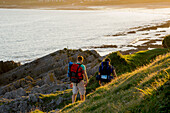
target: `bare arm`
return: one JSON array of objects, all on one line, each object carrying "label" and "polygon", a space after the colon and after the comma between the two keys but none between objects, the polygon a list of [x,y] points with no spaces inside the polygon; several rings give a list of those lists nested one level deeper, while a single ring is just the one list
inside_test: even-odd
[{"label": "bare arm", "polygon": [[84,78],[86,82],[85,86],[87,86],[88,82],[88,77],[86,72],[86,68],[84,71],[84,75],[83,73],[84,77]]}]

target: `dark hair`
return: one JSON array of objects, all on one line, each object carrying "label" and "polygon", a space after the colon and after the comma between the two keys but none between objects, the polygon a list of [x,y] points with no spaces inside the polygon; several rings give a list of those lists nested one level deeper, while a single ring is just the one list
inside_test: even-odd
[{"label": "dark hair", "polygon": [[106,58],[105,61],[106,62],[107,61],[111,62],[110,58]]},{"label": "dark hair", "polygon": [[77,57],[78,61],[83,61],[84,58],[81,56],[79,56]]}]

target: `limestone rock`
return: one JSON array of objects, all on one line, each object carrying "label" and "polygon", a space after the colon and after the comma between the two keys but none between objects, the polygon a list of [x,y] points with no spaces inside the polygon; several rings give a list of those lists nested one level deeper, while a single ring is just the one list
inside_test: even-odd
[{"label": "limestone rock", "polygon": [[33,93],[46,93],[49,88],[49,85],[47,84],[42,85],[44,86],[38,87],[39,86],[34,87],[32,91],[30,92]]},{"label": "limestone rock", "polygon": [[32,94],[37,93],[42,93],[42,92],[39,86],[35,86],[32,90],[31,92]]},{"label": "limestone rock", "polygon": [[37,102],[38,100],[37,96],[34,94],[29,94],[29,96],[28,101],[33,102]]},{"label": "limestone rock", "polygon": [[5,93],[6,94],[2,97],[5,98],[10,99],[19,98],[21,96],[26,96],[27,95],[25,90],[23,88],[19,88],[19,89],[9,92]]},{"label": "limestone rock", "polygon": [[56,102],[57,105],[59,105],[63,100],[62,96],[61,98],[60,96],[59,98]]},{"label": "limestone rock", "polygon": [[48,73],[46,77],[44,77],[44,81],[46,84],[50,84],[55,83],[57,79],[56,78],[54,74],[55,73]]},{"label": "limestone rock", "polygon": [[18,89],[22,87],[23,88],[27,86],[25,85],[27,85],[31,82],[33,82],[33,78],[29,76],[26,77],[21,79],[20,79],[9,84],[5,86],[1,87],[0,88],[0,95],[2,95],[6,93],[7,92],[8,92]]}]

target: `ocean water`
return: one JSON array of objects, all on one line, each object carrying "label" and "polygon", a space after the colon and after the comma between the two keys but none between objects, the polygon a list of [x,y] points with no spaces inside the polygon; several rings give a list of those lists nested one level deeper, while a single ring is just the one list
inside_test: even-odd
[{"label": "ocean water", "polygon": [[[88,49],[94,49],[90,46],[113,45],[117,45],[119,48],[95,48],[101,55],[105,55],[109,53],[114,51],[131,49],[133,48],[126,48],[128,47],[120,48],[123,45],[127,45],[133,42],[141,36],[139,33],[123,36],[107,37],[107,35],[113,35],[120,32],[125,32],[130,30],[131,28],[141,26],[158,24],[166,21],[170,19],[170,8],[168,9],[126,9],[104,10],[49,10],[27,9],[0,9],[0,60],[4,61],[9,60],[19,61],[23,63],[34,60],[35,59],[41,57],[50,53],[67,47],[71,49],[75,49],[82,48],[83,50]],[[165,33],[161,35],[165,35],[169,33],[167,28]]]}]

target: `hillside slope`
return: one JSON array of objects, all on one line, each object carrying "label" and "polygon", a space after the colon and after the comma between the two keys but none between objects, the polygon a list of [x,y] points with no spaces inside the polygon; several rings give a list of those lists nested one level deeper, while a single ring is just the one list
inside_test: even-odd
[{"label": "hillside slope", "polygon": [[130,112],[157,112],[155,113],[162,112],[168,112],[170,107],[168,103],[169,97],[169,92],[170,86],[169,88],[170,81],[169,83],[170,75],[169,77],[170,69],[170,53],[165,54],[167,55],[162,55],[157,57],[154,61],[148,65],[142,67],[134,71],[129,73],[123,74],[116,79],[114,80],[110,83],[104,86],[97,89],[92,93],[88,94],[85,102],[76,102],[75,104],[71,104],[67,106],[59,112],[94,112]]},{"label": "hillside slope", "polygon": [[[112,61],[111,64],[115,66],[116,70],[118,76],[123,76],[121,75],[128,72],[132,72],[136,69],[140,67],[148,64],[154,61],[157,56],[162,55],[168,53],[170,53],[169,49],[155,49],[153,50],[142,51],[129,55],[123,55],[119,52],[115,52],[111,53],[107,56],[105,57],[109,57]],[[53,106],[49,107],[48,106],[48,110],[46,109],[41,109],[42,107],[40,109],[45,112],[53,109],[52,113],[58,111],[58,110],[63,108],[64,106],[69,104],[71,101],[71,97],[72,93],[71,89],[70,89],[63,92],[64,91],[58,91],[54,93],[46,95],[41,95],[40,97],[43,102],[44,103],[40,103],[37,105],[43,106],[47,106],[47,104],[52,103],[49,101],[54,101]],[[87,95],[91,93],[92,95],[99,86],[98,82],[96,80],[95,76],[97,73],[96,71],[95,75],[94,75],[89,78],[90,80],[86,90],[86,93]],[[57,104],[58,100],[62,100],[59,98],[70,98],[70,99],[66,100],[65,100],[59,105],[55,104],[56,102]],[[41,112],[38,110],[36,110],[32,113]],[[69,105],[71,107],[72,105],[73,104]],[[87,98],[89,98],[88,95]],[[79,101],[79,98],[78,99]]]},{"label": "hillside slope", "polygon": [[[168,54],[170,53],[169,49],[155,49],[147,51],[142,51],[129,55],[123,55],[118,52],[114,52],[106,56],[112,59],[111,64],[115,66],[116,70],[118,76],[120,76],[117,81],[113,81],[110,85],[97,89],[99,86],[98,82],[95,80],[95,76],[97,73],[98,68],[96,66],[100,66],[99,62],[101,62],[100,58],[96,57],[96,52],[85,51],[81,51],[74,52],[70,55],[70,59],[74,59],[79,53],[85,57],[85,64],[87,67],[88,76],[90,71],[94,67],[93,76],[89,76],[90,81],[87,87],[87,101],[83,105],[89,105],[89,101],[92,101],[92,108],[87,107],[88,109],[81,107],[85,110],[79,112],[92,112],[90,111],[98,112],[97,108],[100,108],[100,106],[105,107],[104,104],[112,104],[110,97],[104,94],[113,95],[117,99],[114,103],[118,108],[120,106],[116,104],[123,102],[121,99],[125,96],[120,92],[126,92],[128,88],[132,87],[134,83],[138,85],[138,81],[135,83],[135,78],[140,80],[137,76],[141,75],[140,69],[138,74],[136,73],[139,71],[133,71],[142,66],[150,63],[159,55]],[[55,112],[61,109],[66,106],[63,110],[63,112],[72,111],[72,110],[67,108],[74,106],[75,105],[67,105],[71,103],[72,89],[63,87],[64,86],[68,86],[70,82],[64,82],[59,85],[59,81],[57,81],[51,84],[45,84],[39,87],[35,84],[39,83],[39,79],[36,77],[41,77],[41,74],[36,76],[34,72],[33,76],[27,76],[23,79],[18,79],[14,82],[9,85],[4,86],[0,87],[0,92],[5,88],[11,86],[17,86],[17,84],[21,87],[17,89],[12,89],[13,91],[8,92],[1,96],[0,101],[0,112],[6,113],[19,111],[22,112],[30,112],[30,110],[35,110],[36,107],[44,112],[48,112],[52,110]],[[48,68],[50,70],[42,70],[48,72],[56,68],[59,62],[61,62],[67,66],[67,59],[64,59],[63,55],[67,56],[65,50],[61,50],[63,51],[58,51],[63,54],[59,55],[63,58],[59,58],[58,52],[57,52],[53,53],[35,61],[29,64],[26,64],[26,68],[30,64],[30,68],[25,70],[24,66],[19,68],[23,68],[24,72],[29,72],[29,70],[33,71],[35,69],[34,66],[41,68],[41,62],[47,61],[46,63],[51,65],[56,64],[56,67]],[[167,66],[169,66],[169,55],[166,60],[154,68],[153,71],[147,73],[153,73],[162,69],[163,69]],[[59,76],[54,73],[53,76],[50,74],[45,76],[45,78],[48,77],[49,81],[54,80],[50,78]],[[31,89],[25,89],[27,85],[34,83]],[[16,69],[7,73],[9,74],[16,72],[21,72]],[[101,99],[103,97],[107,99],[103,103]],[[134,89],[138,91],[143,88],[141,85],[140,89]],[[119,95],[123,97],[117,97],[114,95]],[[64,77],[64,80],[70,78]],[[42,78],[41,81],[47,80]],[[16,97],[13,100],[13,96],[18,96]],[[94,103],[101,103],[98,105]],[[124,109],[119,108],[120,111]],[[31,65],[35,63],[37,65]],[[164,68],[162,65],[166,65]],[[131,73],[129,74],[123,74],[125,73]],[[26,85],[22,84],[26,82]],[[110,88],[115,90],[109,90]],[[56,60],[56,58],[61,60]],[[165,71],[168,73],[170,71]],[[67,67],[63,69],[67,69]],[[141,77],[141,81],[143,78]],[[61,79],[55,78],[59,80]],[[73,110],[77,108],[73,108]],[[74,54],[77,53],[78,52],[78,54]],[[79,103],[74,104],[80,104]],[[26,76],[21,76],[24,77]]]}]

